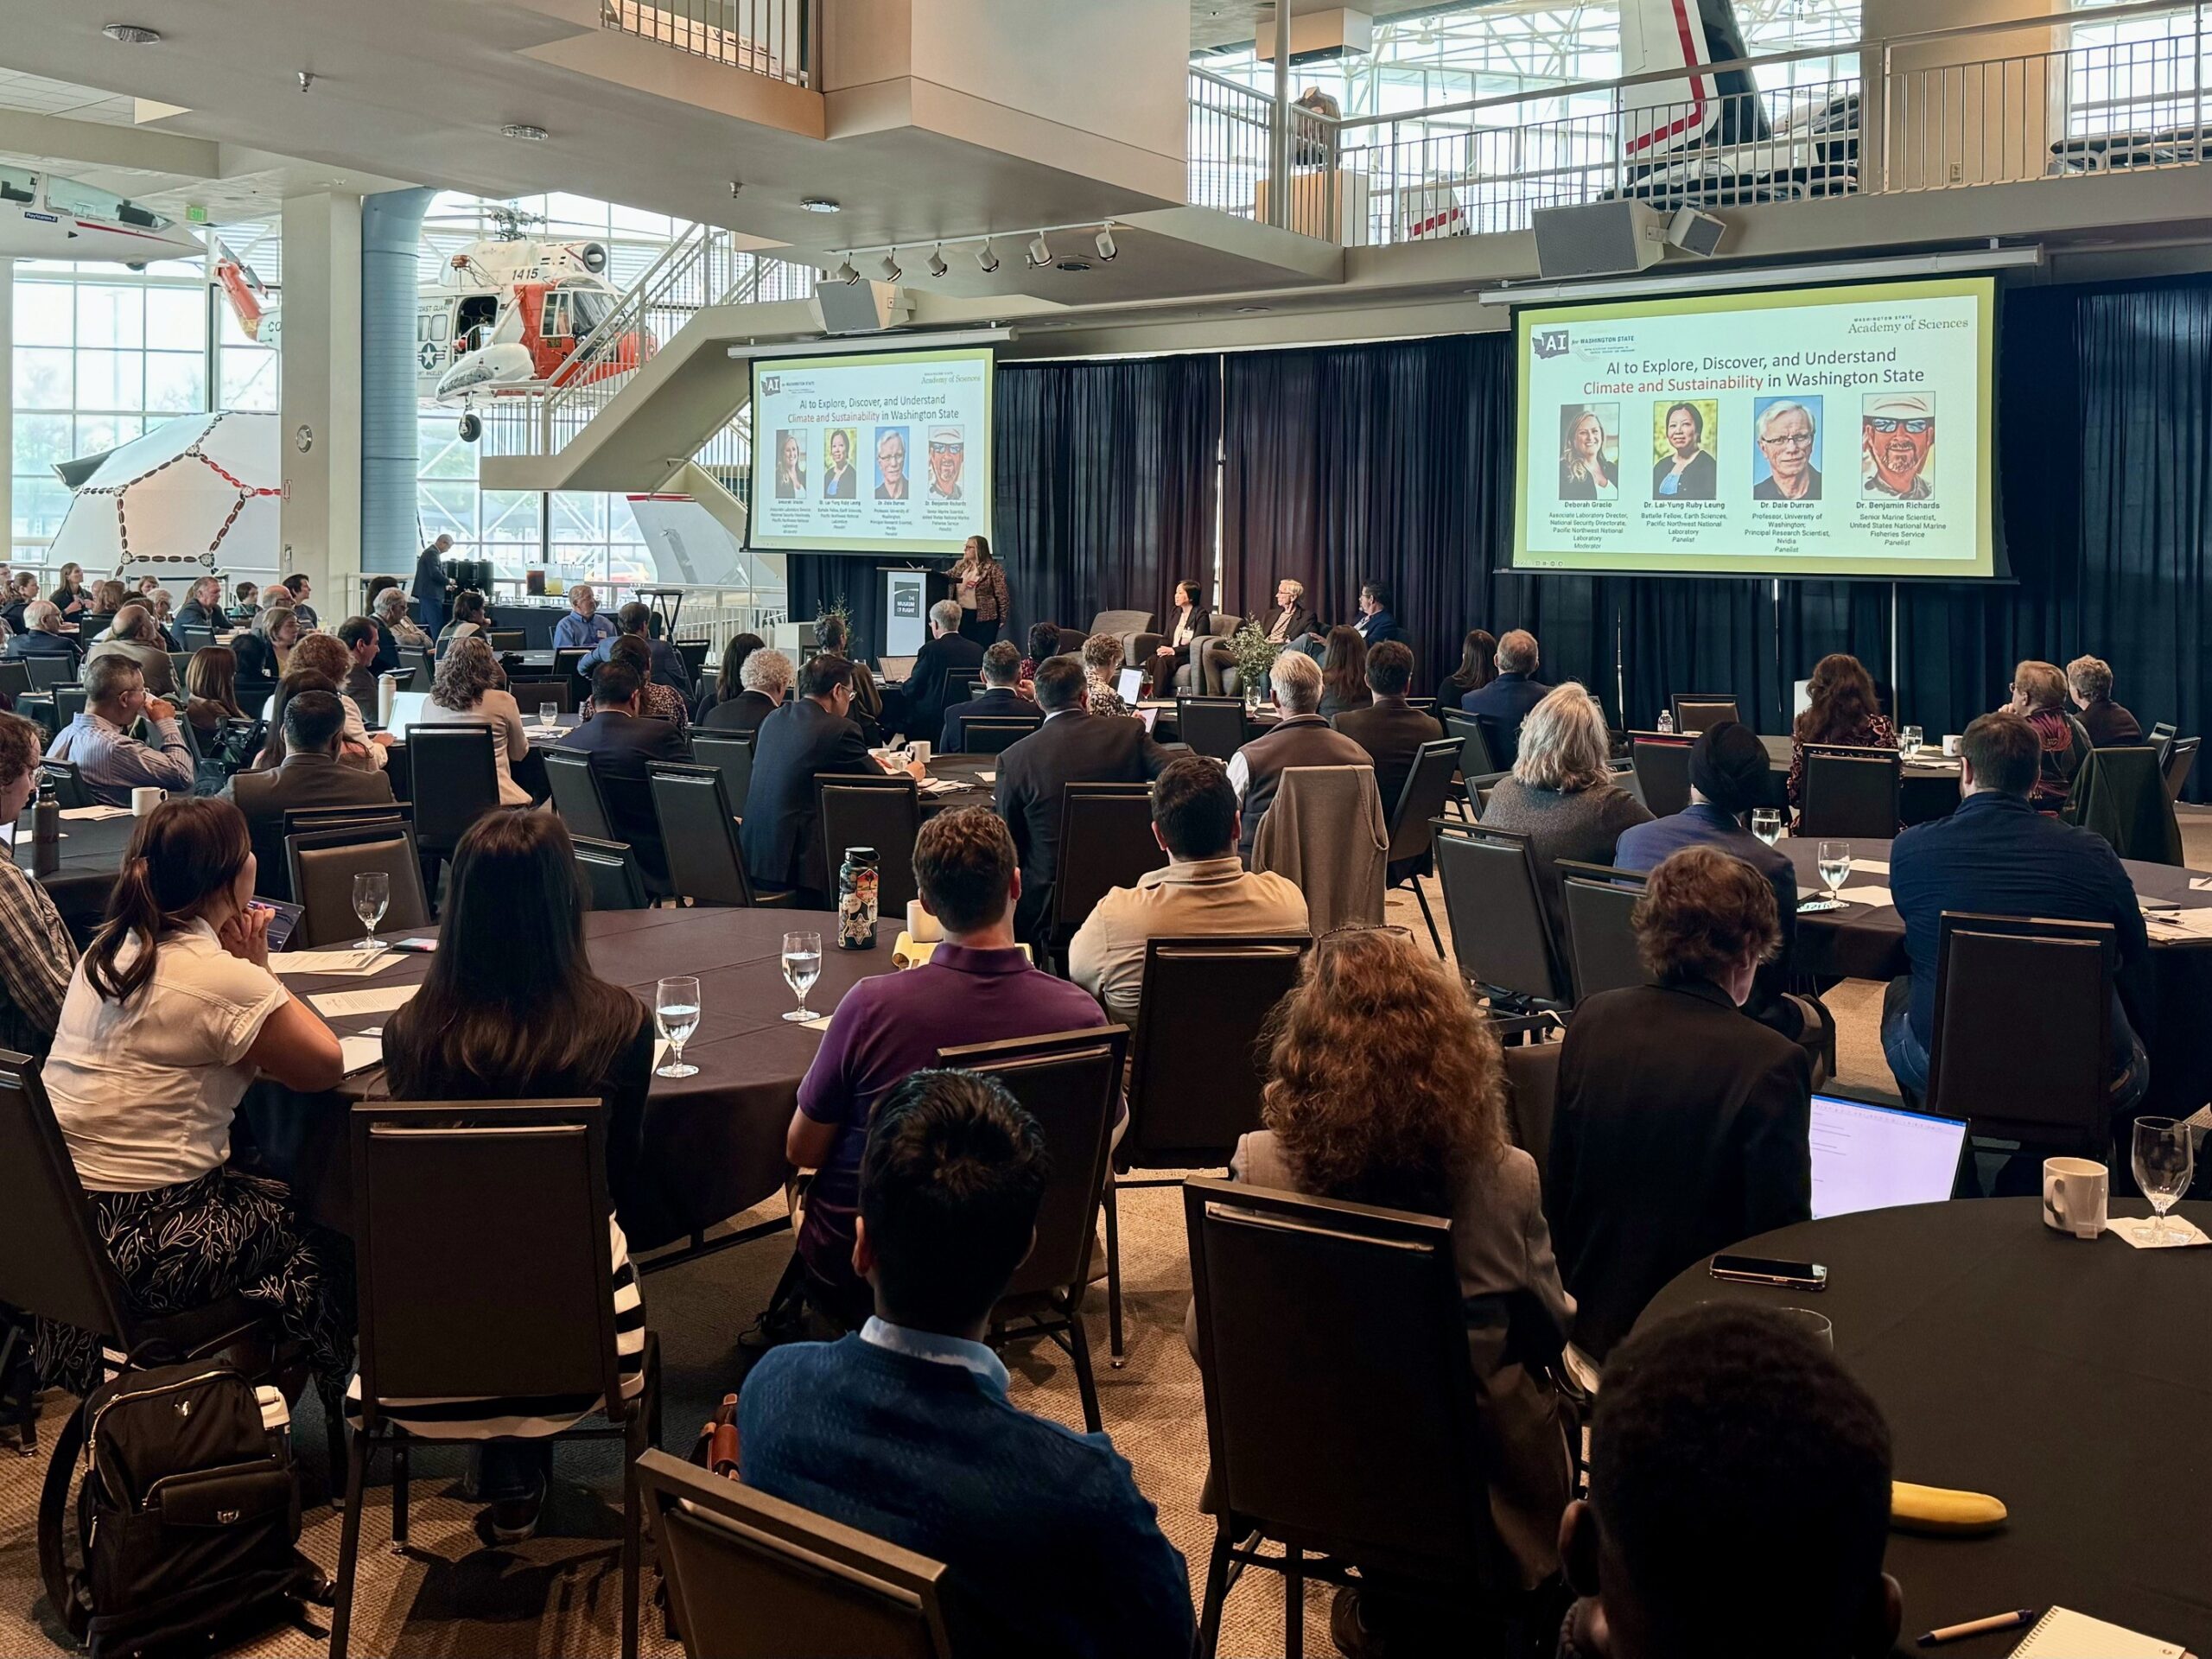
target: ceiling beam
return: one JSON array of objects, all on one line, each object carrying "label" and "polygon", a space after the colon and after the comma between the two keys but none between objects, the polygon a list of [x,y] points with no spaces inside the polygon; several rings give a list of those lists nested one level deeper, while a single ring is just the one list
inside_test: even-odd
[{"label": "ceiling beam", "polygon": [[0,150],[68,161],[87,167],[114,167],[203,178],[220,175],[220,147],[212,140],[66,118],[0,110]]}]

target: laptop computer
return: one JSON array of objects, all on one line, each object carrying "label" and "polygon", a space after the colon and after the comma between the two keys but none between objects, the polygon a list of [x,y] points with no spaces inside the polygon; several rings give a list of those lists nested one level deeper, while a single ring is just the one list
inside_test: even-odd
[{"label": "laptop computer", "polygon": [[1143,671],[1135,668],[1125,668],[1120,671],[1117,683],[1118,693],[1125,702],[1135,705],[1139,699],[1144,679]]},{"label": "laptop computer", "polygon": [[1810,1133],[1813,1213],[1815,1219],[1890,1207],[1946,1200],[1952,1197],[1967,1145],[1967,1122],[1838,1095],[1815,1094],[1811,1103]]},{"label": "laptop computer", "polygon": [[385,728],[396,738],[404,739],[411,724],[422,719],[429,700],[429,693],[402,691],[394,695],[391,718]]},{"label": "laptop computer", "polygon": [[877,664],[879,677],[887,683],[902,683],[911,677],[916,658],[912,656],[886,656],[879,658]]}]

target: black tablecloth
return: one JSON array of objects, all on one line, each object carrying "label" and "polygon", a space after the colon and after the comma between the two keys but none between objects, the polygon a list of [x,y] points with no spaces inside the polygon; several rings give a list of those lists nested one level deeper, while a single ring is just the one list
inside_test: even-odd
[{"label": "black tablecloth", "polygon": [[[702,1024],[684,1054],[700,1071],[688,1079],[654,1078],[647,1101],[642,1160],[654,1196],[647,1211],[621,1217],[633,1249],[651,1249],[734,1215],[776,1192],[787,1173],[783,1147],[798,1083],[821,1042],[820,1031],[779,1017],[796,1004],[780,974],[780,937],[787,931],[819,931],[830,945],[808,1006],[824,1015],[861,979],[889,971],[896,924],[883,927],[876,950],[860,953],[836,949],[833,913],[782,910],[673,909],[594,913],[587,920],[592,966],[601,976],[627,987],[650,1007],[658,978],[687,973],[701,979]],[[337,1096],[302,1096],[263,1082],[248,1093],[242,1109],[262,1160],[292,1183],[298,1205],[309,1217],[344,1231],[350,1224],[351,1200],[346,1104],[385,1093],[381,1070],[349,1078]],[[367,980],[288,976],[285,983],[298,996],[420,983],[430,958],[406,956]],[[331,1019],[342,1035],[384,1024],[387,1014]]]},{"label": "black tablecloth", "polygon": [[[60,846],[60,868],[55,874],[40,880],[72,931],[83,939],[101,918],[137,820],[123,816],[99,820],[64,819]],[[15,856],[19,866],[29,871],[32,863],[32,846],[27,839],[17,843]],[[29,814],[21,822],[28,829]]]},{"label": "black tablecloth", "polygon": [[[2113,1238],[2080,1242],[2043,1227],[2037,1198],[1958,1201],[1809,1222],[1745,1242],[1744,1252],[1826,1264],[1829,1289],[1820,1295],[1719,1282],[1700,1263],[1667,1286],[1643,1316],[1646,1322],[1712,1300],[1811,1306],[1833,1321],[1837,1355],[1881,1405],[1893,1434],[1897,1478],[1997,1495],[2011,1510],[2007,1526],[1989,1537],[1936,1539],[1892,1533],[1886,1565],[1904,1586],[1907,1643],[1919,1631],[2023,1606],[2058,1604],[2212,1656],[2212,1569],[2205,1565],[2212,1510],[2212,1249],[2140,1252]],[[2009,1653],[2022,1634],[2018,1630],[1944,1648],[1965,1659]],[[2180,1212],[2212,1231],[2212,1205],[2183,1205]],[[2142,1203],[2120,1201],[2116,1214],[2147,1215]]]},{"label": "black tablecloth", "polygon": [[[1957,808],[1961,770],[1959,761],[1923,752],[1923,757],[1904,763],[1901,778],[1899,804],[1902,823],[1909,826],[1949,816]],[[1762,736],[1770,762],[1765,804],[1787,806],[1787,776],[1793,753],[1793,740],[1788,736]]]}]

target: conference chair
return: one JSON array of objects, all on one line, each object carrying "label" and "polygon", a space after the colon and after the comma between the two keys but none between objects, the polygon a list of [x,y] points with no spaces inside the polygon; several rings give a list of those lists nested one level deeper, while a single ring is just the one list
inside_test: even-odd
[{"label": "conference chair", "polygon": [[944,1565],[650,1448],[634,1465],[634,1477],[650,1517],[671,1624],[689,1659],[791,1659],[791,1656],[874,1656],[883,1659],[954,1659],[945,1629]]},{"label": "conference chair", "polygon": [[2143,740],[2145,743],[2155,747],[2158,751],[2161,767],[2164,765],[2169,750],[2177,733],[2177,725],[2168,721],[2155,722]]},{"label": "conference chair", "polygon": [[414,818],[418,844],[434,870],[439,860],[449,858],[461,836],[482,815],[500,810],[494,753],[499,735],[489,723],[442,723],[412,726],[408,734],[411,791],[416,804]]},{"label": "conference chair", "polygon": [[2105,838],[2120,858],[2178,867],[2183,863],[2183,849],[2173,801],[2165,790],[2158,748],[2149,744],[2094,747],[2085,757],[2073,781],[2066,817]]},{"label": "conference chair", "polygon": [[[1310,940],[1302,936],[1244,938],[1154,938],[1147,942],[1129,1082],[1128,1124],[1114,1158],[1116,1170],[1225,1168],[1240,1135],[1261,1128],[1261,1104],[1268,1060],[1264,1046],[1268,1018],[1296,983]],[[1116,1192],[1119,1187],[1173,1185],[1172,1178],[1129,1179],[1116,1173],[1105,1188],[1110,1354],[1115,1369],[1122,1364],[1124,1352]]]},{"label": "conference chair", "polygon": [[1674,694],[1670,695],[1670,707],[1676,732],[1690,735],[1699,734],[1715,725],[1741,721],[1737,702],[1733,696],[1714,694]]},{"label": "conference chair", "polygon": [[[1967,1122],[1973,1135],[2105,1160],[2110,1150],[2111,986],[2117,951],[2111,925],[1945,912],[1941,916],[1926,1110]],[[2019,992],[2022,986],[2035,987],[2033,1014],[2024,1017]]]},{"label": "conference chair", "polygon": [[633,852],[627,844],[571,835],[576,861],[587,883],[590,908],[594,911],[645,910],[649,904],[643,875]]},{"label": "conference chair", "polygon": [[285,849],[293,898],[304,910],[294,934],[301,948],[321,948],[358,940],[364,936],[362,924],[352,904],[354,876],[380,871],[389,876],[390,899],[378,930],[386,935],[429,927],[432,922],[414,832],[409,824],[396,818],[285,835]]},{"label": "conference chair", "polygon": [[429,652],[421,648],[400,646],[397,649],[402,668],[407,674],[399,689],[412,692],[428,692],[433,689],[433,674]]},{"label": "conference chair", "polygon": [[1386,854],[1386,887],[1409,887],[1415,896],[1440,960],[1445,956],[1439,931],[1420,878],[1433,871],[1432,823],[1440,820],[1449,802],[1462,747],[1458,741],[1449,738],[1422,742],[1389,816],[1389,842]]},{"label": "conference chair", "polygon": [[26,670],[33,690],[50,691],[60,686],[73,684],[78,681],[79,666],[77,658],[55,655],[29,655],[18,659]]},{"label": "conference chair", "polygon": [[31,693],[33,683],[24,659],[0,659],[0,695],[5,695],[11,702]]},{"label": "conference chair", "polygon": [[1556,863],[1561,880],[1575,1004],[1601,991],[1643,985],[1648,982],[1633,925],[1633,912],[1645,888],[1646,874],[1563,859]]},{"label": "conference chair", "polygon": [[1477,717],[1459,709],[1446,709],[1440,716],[1447,736],[1457,740],[1461,747],[1459,765],[1459,778],[1452,798],[1464,817],[1471,820],[1479,817],[1479,804],[1473,798],[1468,780],[1499,773],[1503,770],[1495,763],[1487,736]]},{"label": "conference chair", "polygon": [[[175,629],[182,649],[181,654],[188,664],[189,656],[200,650],[212,648],[217,644],[217,630],[211,627],[181,625]],[[181,683],[183,671],[181,667],[178,671]]]},{"label": "conference chair", "polygon": [[2169,747],[2163,767],[2165,789],[2170,802],[2178,802],[2190,772],[2201,741],[2199,737],[2175,738]]},{"label": "conference chair", "polygon": [[58,805],[64,810],[81,809],[97,804],[81,779],[78,763],[65,760],[45,760],[39,764],[39,778],[41,784],[52,784]]},{"label": "conference chair", "polygon": [[1209,1659],[1217,1649],[1224,1599],[1236,1567],[1264,1567],[1284,1575],[1287,1654],[1301,1654],[1306,1579],[1347,1582],[1341,1562],[1389,1577],[1394,1594],[1435,1601],[1461,1624],[1502,1613],[1519,1595],[1491,1517],[1479,1400],[1448,1218],[1295,1194],[1196,1176],[1183,1186],[1216,1528],[1201,1601],[1197,1653]]},{"label": "conference chair", "polygon": [[1478,714],[1471,716],[1481,733],[1490,753],[1500,771],[1510,771],[1517,761],[1518,730],[1510,732],[1497,716],[1484,714]]},{"label": "conference chair", "polygon": [[1526,1014],[1569,1006],[1573,989],[1541,893],[1529,836],[1503,830],[1435,821],[1433,849],[1457,963],[1462,976],[1490,999],[1493,1013]]},{"label": "conference chair", "polygon": [[540,707],[549,702],[556,704],[563,715],[575,713],[576,681],[573,676],[566,677],[510,680],[507,689],[516,702],[525,721],[533,725]]},{"label": "conference chair", "polygon": [[1802,747],[1805,758],[1796,836],[1887,840],[1899,833],[1902,758],[1895,749],[1808,743]]},{"label": "conference chair", "polygon": [[353,1231],[358,1294],[359,1419],[351,1440],[329,1656],[346,1659],[361,1534],[361,1497],[371,1459],[386,1448],[393,1454],[392,1543],[409,1543],[409,1446],[425,1433],[400,1428],[385,1417],[387,1401],[489,1397],[567,1397],[593,1401],[604,1426],[579,1425],[541,1438],[550,1440],[613,1440],[624,1443],[621,1653],[639,1652],[641,1504],[633,1465],[658,1438],[658,1355],[653,1337],[641,1330],[641,1387],[626,1398],[611,1249],[604,1106],[597,1100],[558,1102],[360,1103],[352,1111]]},{"label": "conference chair", "polygon": [[[980,667],[959,666],[946,669],[944,683],[944,704],[949,707],[957,705],[971,698],[980,686],[982,673]],[[934,734],[925,735],[933,740]]]},{"label": "conference chair", "polygon": [[906,905],[918,895],[912,857],[920,823],[919,794],[913,779],[905,776],[817,774],[816,779],[818,830],[833,890],[848,848],[873,848],[877,854],[879,917],[902,926]]},{"label": "conference chair", "polygon": [[1203,697],[1179,694],[1175,699],[1177,729],[1181,741],[1194,753],[1225,762],[1231,760],[1247,739],[1247,723],[1242,697]]},{"label": "conference chair", "polygon": [[1041,716],[969,719],[962,727],[964,752],[996,756],[1011,744],[1040,729]]},{"label": "conference chair", "polygon": [[552,805],[575,837],[579,836],[611,842],[620,841],[613,828],[596,772],[592,768],[588,753],[555,747],[543,751]]},{"label": "conference chair", "polygon": [[526,648],[526,632],[521,630],[487,630],[485,636],[488,645],[495,656],[505,653],[519,653]]},{"label": "conference chair", "polygon": [[187,683],[191,653],[188,650],[168,653],[176,696],[180,698],[186,695],[184,690]]},{"label": "conference chair", "polygon": [[648,788],[668,862],[670,884],[676,896],[696,905],[748,907],[789,905],[790,893],[757,893],[746,870],[734,814],[730,811],[721,773],[715,766],[693,763],[653,761],[648,764]]},{"label": "conference chair", "polygon": [[1691,741],[1668,734],[1630,732],[1631,789],[1654,817],[1669,817],[1686,810],[1689,804]]},{"label": "conference chair", "polygon": [[1114,888],[1133,887],[1147,873],[1165,867],[1169,860],[1153,833],[1148,784],[1083,781],[1065,784],[1062,789],[1058,863],[1050,898],[1046,945],[1061,970],[1073,937],[1104,896]]},{"label": "conference chair", "polygon": [[82,650],[89,651],[92,643],[111,628],[116,613],[88,613],[79,617],[77,639]]},{"label": "conference chair", "polygon": [[82,684],[67,684],[54,688],[51,695],[56,719],[56,732],[66,728],[88,707],[88,691]]},{"label": "conference chair", "polygon": [[1118,1024],[1045,1035],[939,1049],[938,1065],[988,1075],[1006,1086],[1041,1128],[1052,1169],[1030,1252],[992,1313],[991,1344],[1046,1336],[1069,1354],[1089,1432],[1099,1433],[1102,1426],[1090,1348],[1081,1314],[1082,1301],[1091,1281],[1103,1190],[1109,1175],[1109,1141],[1120,1096],[1128,1029]]},{"label": "conference chair", "polygon": [[735,818],[742,820],[749,791],[754,748],[753,733],[717,733],[705,728],[695,728],[690,739],[693,758],[698,764],[712,766],[722,774],[725,797]]},{"label": "conference chair", "polygon": [[552,672],[554,677],[570,682],[582,678],[579,664],[590,654],[588,648],[555,648],[552,658]]}]

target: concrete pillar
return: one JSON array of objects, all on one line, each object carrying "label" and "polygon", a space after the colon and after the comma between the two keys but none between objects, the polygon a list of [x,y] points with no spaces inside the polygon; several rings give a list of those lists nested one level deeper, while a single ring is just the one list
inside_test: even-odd
[{"label": "concrete pillar", "polygon": [[359,337],[362,437],[360,538],[363,570],[404,576],[413,569],[417,550],[418,367],[416,357],[419,251],[423,219],[435,192],[419,188],[365,197],[362,208],[361,329]]},{"label": "concrete pillar", "polygon": [[[14,259],[0,257],[0,524],[12,538],[13,524],[12,322]],[[0,554],[15,556],[10,542],[0,542]]]},{"label": "concrete pillar", "polygon": [[361,397],[361,205],[356,194],[325,193],[285,200],[282,217],[283,257],[280,408],[285,495],[281,507],[282,573],[304,572],[316,586],[316,610],[329,620],[342,620],[360,570]]}]

